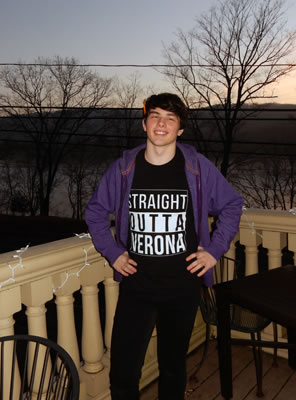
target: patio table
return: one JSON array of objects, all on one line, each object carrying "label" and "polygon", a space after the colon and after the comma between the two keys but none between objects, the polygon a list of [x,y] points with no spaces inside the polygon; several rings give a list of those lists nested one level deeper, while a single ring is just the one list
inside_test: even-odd
[{"label": "patio table", "polygon": [[267,271],[220,284],[214,286],[216,297],[218,312],[218,322],[217,333],[221,391],[221,395],[226,399],[232,398],[232,367],[231,344],[242,344],[251,345],[253,341],[245,339],[231,339],[230,332],[230,304],[236,304],[268,318],[273,321],[287,328],[288,336],[288,343],[280,342],[275,343],[271,341],[254,341],[258,345],[264,347],[269,347],[288,348],[288,361],[291,368],[296,369],[296,266],[284,266]]}]

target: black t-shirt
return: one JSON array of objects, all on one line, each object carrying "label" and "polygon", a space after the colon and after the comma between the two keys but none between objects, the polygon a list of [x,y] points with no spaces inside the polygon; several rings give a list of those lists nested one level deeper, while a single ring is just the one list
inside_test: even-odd
[{"label": "black t-shirt", "polygon": [[135,172],[129,199],[129,227],[128,250],[131,258],[138,262],[137,272],[124,280],[124,284],[135,290],[145,290],[186,289],[193,286],[197,280],[196,274],[189,273],[186,268],[189,264],[185,259],[188,255],[196,251],[198,245],[194,225],[194,218],[191,197],[185,173],[185,162],[181,151],[177,149],[175,157],[169,162],[163,165],[152,165],[145,160],[144,150],[138,153],[136,160]]}]

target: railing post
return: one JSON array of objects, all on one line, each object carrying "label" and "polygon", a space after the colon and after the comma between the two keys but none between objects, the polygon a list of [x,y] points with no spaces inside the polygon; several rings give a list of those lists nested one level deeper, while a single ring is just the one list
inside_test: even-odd
[{"label": "railing post", "polygon": [[[270,270],[281,266],[282,264],[282,250],[287,244],[287,234],[283,232],[263,231],[263,246],[268,249],[268,267]],[[264,329],[264,333],[268,335],[272,338],[273,336],[273,329],[271,325]],[[284,336],[284,328],[280,326],[276,328],[280,331],[278,336]]]},{"label": "railing post", "polygon": [[283,232],[282,232],[263,231],[263,246],[268,249],[268,265],[269,269],[271,269],[279,267],[282,265],[282,250],[287,244],[287,234]]},{"label": "railing post", "polygon": [[[13,316],[13,314],[21,310],[21,303],[20,286],[0,292],[0,304],[5,306],[0,308],[0,336],[14,335],[14,326],[15,322]],[[12,363],[13,342],[6,344],[5,348],[4,359],[5,368],[4,373],[4,381],[5,383],[3,389],[4,391],[3,396],[4,400],[9,398],[10,384],[10,375]],[[14,399],[18,399],[19,389],[20,391],[21,382],[18,368],[17,368],[14,379],[15,385],[15,394]]]},{"label": "railing post", "polygon": [[113,325],[113,321],[117,304],[119,292],[119,282],[114,281],[112,277],[109,277],[104,279],[105,295],[106,310],[105,329],[105,335],[106,357],[109,361],[110,358],[111,338]]},{"label": "railing post", "polygon": [[[109,360],[104,353],[104,349],[103,336],[100,319],[99,307],[98,290],[97,283],[103,282],[105,274],[105,259],[98,254],[95,250],[89,252],[88,260],[89,266],[82,271],[80,276],[82,285],[83,315],[82,340],[82,356],[85,364],[81,371],[81,378],[87,388],[87,395],[92,398],[96,398],[100,393],[101,399],[110,398],[109,387]],[[106,305],[105,316],[105,324],[108,324],[108,308]]]},{"label": "railing post", "polygon": [[50,277],[46,277],[46,278],[36,281],[25,284],[21,288],[22,302],[27,308],[26,312],[28,324],[28,333],[32,335],[41,336],[47,338],[46,314],[46,310],[45,303],[53,298],[52,283]]},{"label": "railing post", "polygon": [[246,261],[246,265],[245,274],[248,275],[254,274],[258,272],[258,247],[261,242],[261,236],[254,229],[248,228],[240,228],[240,243],[246,246],[245,253]]},{"label": "railing post", "polygon": [[288,249],[293,252],[294,252],[294,265],[296,265],[296,233],[289,233],[288,236]]},{"label": "railing post", "polygon": [[0,336],[14,335],[14,326],[15,322],[13,316],[13,314],[21,310],[21,296],[20,287],[18,286],[13,288],[2,291],[0,291],[0,304],[2,305],[0,308]]},{"label": "railing post", "polygon": [[[42,279],[25,284],[21,287],[22,301],[27,308],[26,312],[28,325],[28,334],[47,338],[46,311],[45,303],[53,298],[52,282],[49,276]],[[36,377],[34,380],[33,392],[36,400],[38,396],[39,383],[41,379],[43,362],[46,350],[44,346],[40,346],[36,372]],[[29,344],[28,379],[30,382],[31,371],[33,364],[34,354],[36,345],[32,343]],[[43,391],[44,398],[45,396],[50,374],[51,363],[49,359],[49,369],[47,369]]]},{"label": "railing post", "polygon": [[102,359],[104,352],[104,347],[102,331],[99,310],[98,287],[98,283],[104,279],[104,260],[101,258],[99,265],[97,261],[93,263],[82,271],[80,277],[82,287],[81,291],[82,297],[83,312],[82,335],[82,357],[84,361],[83,371],[94,374],[100,371],[104,368],[102,361]]},{"label": "railing post", "polygon": [[[78,370],[80,367],[80,359],[75,325],[74,312],[73,302],[74,303],[73,293],[80,288],[80,283],[78,277],[75,275],[71,275],[65,283],[65,274],[58,274],[53,277],[56,298],[55,302],[57,307],[57,343],[61,346],[70,354]],[[72,270],[71,273],[75,271]]]}]

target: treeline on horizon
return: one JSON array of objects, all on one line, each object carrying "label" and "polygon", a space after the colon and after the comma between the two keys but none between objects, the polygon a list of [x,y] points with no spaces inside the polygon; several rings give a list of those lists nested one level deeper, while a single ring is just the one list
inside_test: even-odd
[{"label": "treeline on horizon", "polygon": [[[276,154],[283,156],[295,152],[296,141],[295,137],[296,105],[286,104],[267,103],[265,104],[244,106],[242,111],[240,111],[237,118],[242,121],[233,141],[235,147],[232,150],[233,154],[248,154],[252,151],[258,154],[258,145],[263,145],[268,149],[264,154],[272,156]],[[125,148],[130,148],[144,142],[145,138],[141,123],[143,117],[142,108],[129,108],[108,107],[92,110],[82,128],[75,132],[69,144],[74,146],[78,144],[96,149],[104,148],[118,156]],[[211,153],[215,154],[224,150],[220,147],[223,141],[219,135],[211,110],[206,107],[198,109],[189,109],[188,124],[184,134],[180,140],[192,144],[202,153],[211,158]],[[15,117],[0,117],[0,130],[1,134],[0,145],[21,147],[32,144],[31,134],[38,132],[38,124],[43,123],[35,113],[30,113],[30,117],[28,114]],[[63,115],[53,107],[52,111],[48,111],[45,119],[54,120],[60,118],[70,121],[79,119],[80,109],[63,110]],[[70,122],[65,125],[63,132],[59,132],[61,144],[65,142],[68,135],[72,135]],[[281,145],[285,145],[287,153],[281,150]],[[224,117],[224,111],[221,109],[221,121]],[[33,125],[31,120],[36,115],[36,120]],[[46,135],[40,127],[40,135]],[[264,155],[261,150],[260,155]]]},{"label": "treeline on horizon", "polygon": [[[57,215],[52,200],[61,189],[65,190],[64,202],[69,203],[72,218],[83,219],[85,205],[105,169],[116,158],[127,148],[133,147],[145,141],[145,134],[141,126],[142,109],[121,109],[104,108],[91,111],[82,127],[71,134],[72,123],[80,119],[80,109],[63,111],[64,129],[57,131],[52,144],[57,149],[63,148],[62,158],[57,165],[54,159],[50,161],[46,150],[50,144],[52,126],[54,135],[55,122],[61,118],[60,111],[48,112],[46,130],[38,132],[40,120],[34,118],[34,114],[24,115],[20,118],[3,116],[0,120],[1,142],[0,140],[1,182],[0,213],[8,214],[39,215]],[[295,207],[296,191],[296,163],[295,116],[296,106],[288,105],[266,104],[255,109],[239,126],[232,145],[228,178],[245,199],[245,204],[250,207],[278,209],[289,209]],[[219,167],[223,150],[223,143],[218,134],[215,123],[209,110],[190,109],[188,126],[182,138],[183,142],[192,144]],[[47,182],[42,182],[42,178],[46,176],[49,168],[58,167],[58,172],[49,191]],[[40,180],[48,199],[48,208],[41,212],[40,205]],[[36,152],[42,153],[47,163],[39,172],[36,167]],[[250,113],[251,107],[246,108]]]}]

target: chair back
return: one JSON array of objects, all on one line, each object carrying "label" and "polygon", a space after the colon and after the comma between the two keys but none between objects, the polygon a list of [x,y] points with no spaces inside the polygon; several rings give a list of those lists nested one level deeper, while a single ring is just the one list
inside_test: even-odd
[{"label": "chair back", "polygon": [[238,276],[238,272],[240,264],[239,262],[231,258],[224,256],[217,262],[217,264],[214,268],[214,283],[217,284],[232,280],[237,278]]},{"label": "chair back", "polygon": [[[203,287],[201,292],[201,296],[200,307],[203,318],[206,323],[213,325],[217,325],[217,312],[215,292],[213,288],[209,287]],[[227,281],[231,280],[236,279],[237,275],[238,263],[237,261],[229,257],[223,256],[217,263],[214,269],[214,283],[217,284]]]},{"label": "chair back", "polygon": [[78,373],[75,365],[72,359],[66,351],[60,346],[54,342],[48,339],[36,336],[28,335],[14,335],[10,336],[0,337],[0,400],[12,400],[21,399],[28,400],[32,399],[59,400],[78,400],[80,386]]}]

